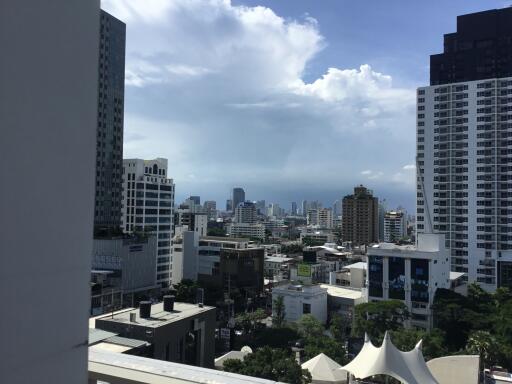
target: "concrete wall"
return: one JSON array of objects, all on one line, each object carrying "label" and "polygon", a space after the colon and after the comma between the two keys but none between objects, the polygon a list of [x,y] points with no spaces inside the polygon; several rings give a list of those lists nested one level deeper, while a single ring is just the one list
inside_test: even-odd
[{"label": "concrete wall", "polygon": [[0,195],[0,300],[2,307],[0,319],[0,382],[13,384],[24,383],[85,383],[87,379],[87,352],[89,301],[89,285],[93,230],[98,68],[99,20],[99,0],[54,0],[50,1],[6,0],[0,2],[0,113],[0,172],[3,178]]}]

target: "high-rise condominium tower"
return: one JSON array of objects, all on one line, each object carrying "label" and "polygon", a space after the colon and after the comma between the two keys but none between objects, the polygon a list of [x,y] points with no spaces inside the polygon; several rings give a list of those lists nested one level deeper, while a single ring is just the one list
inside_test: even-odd
[{"label": "high-rise condominium tower", "polygon": [[173,180],[168,178],[167,165],[167,159],[158,158],[153,160],[127,159],[123,160],[123,193],[122,224],[124,231],[129,233],[136,232],[149,232],[157,237],[157,260],[156,281],[163,287],[168,286],[172,278],[172,268],[171,245],[174,211],[174,185]]},{"label": "high-rise condominium tower", "polygon": [[478,283],[490,291],[499,286],[512,286],[512,58],[512,7],[459,16],[457,20],[457,32],[444,35],[444,53],[430,56],[431,86],[418,88],[417,96],[417,232],[445,232],[446,246],[450,251],[452,270],[466,273],[469,281]]},{"label": "high-rise condominium tower", "polygon": [[239,203],[244,202],[245,202],[245,193],[244,189],[239,187],[235,187],[234,189],[233,187],[232,198],[232,210],[234,214],[235,210]]},{"label": "high-rise condominium tower", "polygon": [[373,196],[371,191],[361,185],[354,188],[354,194],[345,196],[342,201],[342,237],[343,241],[350,241],[355,245],[366,245],[378,241],[378,198]]},{"label": "high-rise condominium tower", "polygon": [[125,47],[126,27],[124,23],[102,10],[100,14],[100,22],[98,104],[96,162],[96,179],[94,221],[96,231],[118,229],[121,223],[122,175],[123,147],[124,82],[125,72]]}]

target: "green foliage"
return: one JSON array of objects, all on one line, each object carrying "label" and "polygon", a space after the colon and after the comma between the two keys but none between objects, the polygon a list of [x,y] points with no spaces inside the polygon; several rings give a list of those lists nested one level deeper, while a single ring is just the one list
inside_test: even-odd
[{"label": "green foliage", "polygon": [[323,335],[318,337],[309,337],[305,340],[304,347],[304,359],[308,360],[316,356],[321,353],[323,353],[341,365],[345,365],[349,362],[347,356],[346,352],[345,345],[338,341],[326,335]]},{"label": "green foliage", "polygon": [[265,328],[259,331],[256,335],[252,336],[248,343],[244,343],[252,346],[259,347],[268,346],[274,348],[282,348],[293,345],[301,337],[296,330],[289,327],[284,326],[280,328]]},{"label": "green foliage", "polygon": [[211,227],[207,229],[207,236],[212,236],[223,237],[227,236],[224,228],[216,227]]},{"label": "green foliage", "polygon": [[[297,329],[303,340],[304,346],[304,357],[307,361],[320,353],[324,353],[332,359],[343,365],[347,363],[346,358],[346,352],[344,340],[342,340],[327,336],[324,332],[325,330],[323,325],[312,314],[305,314],[297,321]],[[340,322],[338,318],[334,327],[336,332],[339,330],[335,328]]]},{"label": "green foliage", "polygon": [[284,301],[282,296],[278,296],[273,302],[273,311],[272,322],[273,326],[279,328],[283,327],[283,326],[285,322],[285,315],[286,317],[285,310]]},{"label": "green foliage", "polygon": [[334,339],[340,342],[345,342],[349,335],[349,331],[351,326],[351,320],[345,316],[338,314],[334,314],[331,319],[329,329]]},{"label": "green foliage", "polygon": [[324,332],[324,327],[313,315],[309,314],[304,314],[297,322],[297,328],[299,333],[304,339],[321,337]]},{"label": "green foliage", "polygon": [[410,315],[405,304],[398,300],[388,300],[384,301],[372,302],[360,304],[355,307],[352,331],[353,336],[359,337],[363,337],[365,332],[373,339],[381,339],[386,331],[395,331],[403,328],[404,321],[409,319]]},{"label": "green foliage", "polygon": [[495,337],[488,332],[479,330],[472,332],[468,338],[467,344],[465,349],[468,354],[472,354],[479,355],[485,368],[492,364],[496,362],[498,358],[498,343]]},{"label": "green foliage", "polygon": [[498,364],[512,370],[512,293],[506,288],[500,288],[493,294],[485,291],[477,285],[471,283],[468,287],[468,296],[466,297],[445,289],[437,289],[433,307],[435,327],[444,332],[445,336],[445,345],[450,353],[472,353],[479,354],[484,365]]},{"label": "green foliage", "polygon": [[265,319],[267,316],[263,309],[258,309],[253,312],[248,312],[242,313],[237,315],[235,319],[235,328],[240,329],[246,334],[252,334],[256,332],[256,331],[265,327],[265,325],[261,323],[261,320]]},{"label": "green foliage", "polygon": [[183,279],[181,282],[175,285],[176,295],[176,301],[181,302],[191,303],[195,303],[196,300],[197,290],[199,287],[197,282],[187,279]]},{"label": "green foliage", "polygon": [[303,249],[303,245],[299,244],[292,244],[288,245],[283,245],[281,248],[281,252],[284,254],[299,254],[301,253]]},{"label": "green foliage", "polygon": [[402,329],[390,332],[390,336],[393,343],[396,347],[403,351],[409,351],[413,349],[420,340],[423,340],[422,351],[426,360],[446,355],[449,352],[445,346],[444,335],[440,330],[436,329],[432,330],[430,333],[424,330],[412,329]]},{"label": "green foliage", "polygon": [[280,349],[273,349],[267,346],[257,350],[251,354],[247,355],[243,361],[231,359],[224,361],[224,371],[231,372],[271,380],[283,382],[291,384],[305,384],[311,382],[311,375],[307,370],[303,370],[290,352]]}]

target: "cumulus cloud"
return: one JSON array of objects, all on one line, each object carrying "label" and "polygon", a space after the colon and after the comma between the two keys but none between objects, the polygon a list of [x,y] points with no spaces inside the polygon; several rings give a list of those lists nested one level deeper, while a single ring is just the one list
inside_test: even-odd
[{"label": "cumulus cloud", "polygon": [[413,164],[408,164],[404,166],[403,165],[403,170],[416,170],[416,166]]},{"label": "cumulus cloud", "polygon": [[[178,194],[200,194],[220,201],[227,196],[229,188],[236,184],[246,185],[249,198],[275,200],[313,198],[311,194],[332,191],[340,196],[362,181],[370,179],[374,190],[384,185],[387,174],[392,175],[414,156],[414,90],[394,87],[392,78],[365,64],[355,69],[327,68],[323,76],[308,83],[303,80],[303,75],[312,59],[317,57],[326,46],[317,21],[310,13],[297,20],[285,18],[266,7],[235,6],[228,0],[104,0],[102,7],[127,23],[126,102],[125,132],[127,136],[140,135],[145,139],[125,142],[125,157],[168,157],[169,173],[175,177]],[[354,168],[371,170],[377,167],[379,171],[354,173]]]}]

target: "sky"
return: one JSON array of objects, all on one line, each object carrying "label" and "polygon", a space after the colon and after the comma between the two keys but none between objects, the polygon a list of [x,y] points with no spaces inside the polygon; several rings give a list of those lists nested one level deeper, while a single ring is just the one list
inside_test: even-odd
[{"label": "sky", "polygon": [[274,202],[289,210],[291,201],[320,200],[326,206],[350,193],[355,185],[364,184],[391,208],[401,205],[411,212],[415,211],[415,88],[429,83],[429,55],[442,52],[443,34],[456,31],[456,15],[509,6],[512,1],[477,0],[321,0],[103,0],[101,7],[127,24],[124,158],[168,158],[168,173],[175,181],[177,204],[190,195],[200,195],[202,200],[216,200],[222,210],[233,186],[245,188],[247,199]]}]

